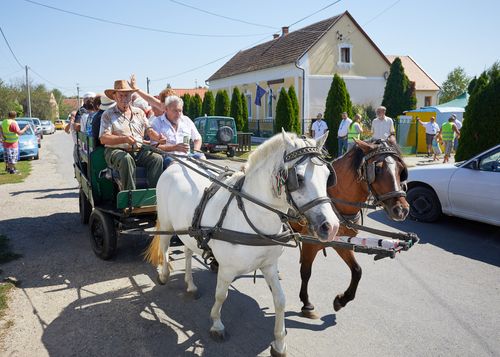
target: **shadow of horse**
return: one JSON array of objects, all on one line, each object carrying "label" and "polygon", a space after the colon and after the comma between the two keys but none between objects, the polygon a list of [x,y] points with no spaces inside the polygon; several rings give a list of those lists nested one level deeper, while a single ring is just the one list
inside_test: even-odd
[{"label": "shadow of horse", "polygon": [[416,232],[420,239],[419,244],[431,244],[441,248],[452,253],[493,265],[500,266],[500,227],[449,216],[442,216],[437,223],[426,223],[418,222],[408,219],[404,221],[400,222],[389,220],[383,211],[377,211],[367,214],[371,219],[402,231]]}]

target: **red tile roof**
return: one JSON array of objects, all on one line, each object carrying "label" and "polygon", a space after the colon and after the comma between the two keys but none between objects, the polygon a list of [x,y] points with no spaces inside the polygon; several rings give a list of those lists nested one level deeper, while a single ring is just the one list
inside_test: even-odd
[{"label": "red tile roof", "polygon": [[199,94],[201,98],[202,99],[203,99],[205,94],[208,90],[208,88],[198,88],[188,89],[172,88],[173,91],[175,91],[176,95],[179,96],[179,97],[184,95],[185,94],[189,94],[192,98],[195,94]]},{"label": "red tile roof", "polygon": [[387,55],[387,59],[392,63],[398,56],[400,58],[404,69],[405,74],[407,75],[410,81],[415,82],[415,90],[439,90],[440,88],[438,84],[417,64],[413,58],[409,56],[405,56]]}]

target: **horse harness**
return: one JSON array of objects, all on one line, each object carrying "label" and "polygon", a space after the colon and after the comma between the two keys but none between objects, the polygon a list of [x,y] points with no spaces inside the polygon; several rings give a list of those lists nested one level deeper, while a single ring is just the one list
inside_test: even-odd
[{"label": "horse harness", "polygon": [[[284,155],[284,163],[299,159],[288,169],[281,169],[282,174],[286,171],[285,190],[287,197],[287,201],[293,209],[291,213],[285,213],[267,205],[252,197],[243,194],[242,189],[245,179],[243,174],[235,183],[228,199],[222,210],[215,227],[201,227],[201,220],[208,201],[214,196],[221,186],[217,179],[209,187],[205,189],[202,198],[195,211],[189,232],[197,241],[198,247],[203,250],[203,257],[206,263],[210,264],[214,258],[208,243],[212,239],[221,240],[236,244],[256,246],[281,245],[291,247],[298,247],[300,234],[295,233],[288,222],[302,220],[306,211],[318,205],[325,203],[332,204],[328,196],[319,197],[301,206],[297,205],[291,194],[301,188],[296,167],[306,160],[316,157],[329,167],[330,173],[328,180],[329,184],[336,184],[336,175],[332,165],[324,159],[321,150],[315,147],[306,146]],[[248,216],[243,199],[251,201],[277,214],[283,224],[283,232],[273,235],[265,234],[258,229]],[[238,206],[246,221],[255,233],[244,233],[221,228],[229,207],[235,197]],[[222,173],[218,179],[222,179],[234,173]],[[288,242],[294,239],[294,243]]]}]

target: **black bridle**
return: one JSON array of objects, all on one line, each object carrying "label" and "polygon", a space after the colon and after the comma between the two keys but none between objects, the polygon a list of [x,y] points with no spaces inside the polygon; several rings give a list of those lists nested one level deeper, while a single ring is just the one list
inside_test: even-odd
[{"label": "black bridle", "polygon": [[285,180],[285,189],[287,201],[298,214],[303,217],[305,212],[318,205],[326,203],[332,204],[330,197],[326,196],[318,197],[307,203],[301,206],[298,206],[292,196],[292,193],[296,191],[301,187],[297,173],[297,167],[306,160],[316,158],[328,167],[330,174],[328,178],[327,187],[336,185],[337,180],[335,171],[332,165],[324,157],[322,150],[316,147],[307,146],[293,151],[287,154],[284,154],[284,164],[293,160],[298,159],[293,165],[286,170],[284,169],[281,170],[281,175]]}]

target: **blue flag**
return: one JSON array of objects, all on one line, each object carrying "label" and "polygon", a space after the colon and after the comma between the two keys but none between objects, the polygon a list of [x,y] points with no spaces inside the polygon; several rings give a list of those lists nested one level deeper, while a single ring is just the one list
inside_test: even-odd
[{"label": "blue flag", "polygon": [[256,95],[255,100],[255,105],[261,106],[261,99],[267,92],[264,88],[260,87],[257,83]]}]

